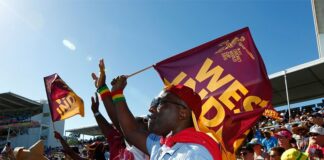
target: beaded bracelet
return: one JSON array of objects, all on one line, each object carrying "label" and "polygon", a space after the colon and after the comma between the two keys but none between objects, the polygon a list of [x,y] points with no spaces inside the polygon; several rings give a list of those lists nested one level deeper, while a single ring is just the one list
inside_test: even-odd
[{"label": "beaded bracelet", "polygon": [[111,93],[109,89],[105,83],[104,85],[103,85],[97,89],[97,91],[100,95],[101,99],[105,99],[104,98],[111,95]]},{"label": "beaded bracelet", "polygon": [[112,99],[113,103],[121,102],[122,101],[126,101],[126,100],[123,94],[123,90],[119,90],[111,92]]}]

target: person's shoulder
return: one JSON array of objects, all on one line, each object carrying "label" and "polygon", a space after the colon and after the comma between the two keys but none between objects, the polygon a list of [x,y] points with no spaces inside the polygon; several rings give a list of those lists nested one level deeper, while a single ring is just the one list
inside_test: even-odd
[{"label": "person's shoulder", "polygon": [[189,152],[189,151],[193,151],[195,153],[200,153],[198,154],[205,153],[209,153],[207,149],[203,146],[199,144],[193,143],[178,143],[175,145],[177,145],[183,149],[181,150],[185,150]]},{"label": "person's shoulder", "polygon": [[207,149],[203,146],[199,144],[191,143],[178,143],[175,145],[181,145],[180,150],[179,148],[178,152],[184,152],[190,160],[193,159],[200,159],[207,160],[212,159],[212,156]]}]

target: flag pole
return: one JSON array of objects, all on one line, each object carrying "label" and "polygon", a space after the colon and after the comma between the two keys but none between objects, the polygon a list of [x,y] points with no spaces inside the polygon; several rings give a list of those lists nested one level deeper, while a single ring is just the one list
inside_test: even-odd
[{"label": "flag pole", "polygon": [[131,77],[142,72],[144,72],[144,71],[149,69],[153,67],[153,65],[149,66],[145,68],[133,73],[129,75],[126,75],[127,78]]},{"label": "flag pole", "polygon": [[53,120],[52,122],[53,130],[56,131],[56,130]]},{"label": "flag pole", "polygon": [[289,97],[289,93],[287,79],[287,74],[285,69],[284,72],[284,79],[286,92],[286,96],[288,109],[289,118],[289,122],[290,124],[291,117],[290,102]]}]

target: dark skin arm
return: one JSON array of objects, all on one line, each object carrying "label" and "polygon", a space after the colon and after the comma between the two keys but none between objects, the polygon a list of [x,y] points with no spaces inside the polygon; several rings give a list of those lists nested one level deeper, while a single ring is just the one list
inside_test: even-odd
[{"label": "dark skin arm", "polygon": [[[147,148],[146,145],[146,140],[149,134],[141,130],[133,115],[130,111],[127,105],[126,101],[121,101],[116,103],[115,104],[117,116],[117,117],[124,135],[128,141],[147,154],[148,154]],[[127,84],[127,80],[126,76],[119,76],[112,81],[112,91],[123,90]]]},{"label": "dark skin arm", "polygon": [[[97,122],[99,127],[103,134],[104,134],[105,138],[108,138],[110,134],[111,131],[114,130],[113,126],[100,114],[96,116],[95,117],[95,118]],[[91,99],[92,103],[91,108],[93,112],[94,113],[98,113],[99,111],[99,103],[98,96],[99,95],[95,94],[96,99],[93,98],[95,97],[91,97]]]},{"label": "dark skin arm", "polygon": [[[112,122],[116,129],[121,132],[121,131],[118,120],[117,118],[114,103],[113,105],[111,96],[107,96],[102,99],[102,100],[105,107],[107,113]],[[105,66],[104,61],[102,58],[99,62],[99,66],[100,72],[99,79],[94,72],[93,74],[92,72],[92,77],[95,82],[96,89],[106,84]]]},{"label": "dark skin arm", "polygon": [[57,131],[54,131],[54,135],[56,139],[58,139],[63,147],[64,150],[66,154],[67,154],[74,160],[88,160],[86,159],[81,157],[76,153],[72,150],[63,138]]}]

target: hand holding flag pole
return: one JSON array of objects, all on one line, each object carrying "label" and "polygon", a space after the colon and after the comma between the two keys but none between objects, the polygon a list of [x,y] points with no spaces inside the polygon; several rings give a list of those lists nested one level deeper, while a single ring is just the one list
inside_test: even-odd
[{"label": "hand holding flag pole", "polygon": [[[222,148],[222,155],[224,159],[235,159],[235,152],[242,143],[248,133],[250,128],[254,125],[262,114],[264,109],[271,106],[272,92],[271,84],[266,73],[266,69],[260,54],[256,47],[251,34],[248,28],[244,28],[196,47],[133,73],[124,77],[128,78],[151,68],[152,66],[158,73],[166,86],[171,82],[182,84],[192,85],[198,93],[201,89],[202,98],[206,100],[203,105],[205,105],[205,112],[201,114],[209,116],[208,120],[205,116],[200,116],[199,125],[200,129],[204,129],[203,132],[210,133],[214,138],[218,140]],[[235,101],[230,101],[229,98],[234,97],[232,96],[236,95]],[[221,105],[220,100],[227,106]],[[248,76],[241,73],[250,73]],[[236,94],[237,90],[242,94]],[[234,128],[237,132],[232,132]],[[217,88],[220,83],[222,86]],[[203,81],[209,83],[200,83]],[[259,83],[250,83],[256,81]],[[228,94],[232,91],[236,91],[230,94]],[[208,88],[209,92],[204,89]],[[196,77],[199,80],[195,81]],[[206,110],[209,106],[209,111]],[[215,108],[218,111],[215,113]],[[232,123],[235,118],[235,123]]]}]

